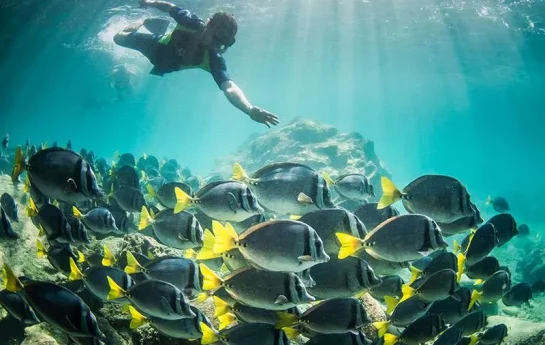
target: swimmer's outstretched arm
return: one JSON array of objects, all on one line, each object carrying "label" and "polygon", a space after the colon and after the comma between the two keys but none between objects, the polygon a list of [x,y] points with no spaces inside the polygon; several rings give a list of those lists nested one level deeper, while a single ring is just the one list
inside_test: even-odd
[{"label": "swimmer's outstretched arm", "polygon": [[237,108],[246,114],[253,120],[260,123],[267,125],[270,129],[271,125],[277,125],[279,122],[279,118],[275,115],[263,109],[253,105],[249,102],[244,93],[233,81],[229,80],[221,83],[221,89],[224,93],[229,102]]},{"label": "swimmer's outstretched arm", "polygon": [[142,0],[140,0],[140,1],[140,7],[147,8],[149,7],[157,9],[163,12],[170,13],[171,9],[177,7],[173,4],[165,1]]}]

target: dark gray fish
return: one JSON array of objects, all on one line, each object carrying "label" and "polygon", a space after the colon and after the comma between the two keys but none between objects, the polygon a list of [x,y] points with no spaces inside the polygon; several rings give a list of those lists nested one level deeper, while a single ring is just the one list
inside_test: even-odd
[{"label": "dark gray fish", "polygon": [[286,215],[290,214],[299,215],[303,215],[309,212],[321,209],[330,208],[335,207],[330,198],[330,193],[324,178],[315,170],[305,165],[296,163],[275,163],[262,168],[254,173],[251,177],[247,175],[241,166],[237,163],[234,168],[233,179],[247,183],[265,208],[280,214]]},{"label": "dark gray fish", "polygon": [[66,147],[68,150],[72,150],[72,143],[70,139],[69,139],[67,143]]},{"label": "dark gray fish", "polygon": [[[138,263],[144,267],[149,263],[154,260],[157,260],[142,254],[134,252],[135,253],[131,252],[130,256],[131,255],[135,258]],[[125,269],[128,264],[127,259],[127,255],[128,251],[124,250],[118,255],[117,260],[115,265],[121,269]],[[102,260],[103,256],[102,255],[100,260]]]},{"label": "dark gray fish", "polygon": [[508,272],[501,270],[499,270],[488,278],[482,285],[480,288],[480,291],[474,290],[472,294],[472,299],[470,305],[470,309],[476,301],[483,303],[492,303],[498,301],[510,289],[511,285],[511,278]]},{"label": "dark gray fish", "polygon": [[41,322],[37,317],[33,310],[20,294],[16,292],[11,292],[7,290],[2,290],[0,293],[0,306],[3,308],[13,317],[24,324],[25,326],[29,326],[37,324]]},{"label": "dark gray fish", "polygon": [[497,212],[499,213],[503,213],[509,211],[510,209],[508,201],[505,198],[501,197],[497,197],[493,198],[489,195],[486,202],[486,205],[492,205],[493,209]]},{"label": "dark gray fish", "polygon": [[51,265],[57,270],[65,274],[65,275],[69,275],[71,271],[70,264],[70,259],[72,259],[76,262],[78,262],[79,255],[69,244],[61,243],[50,245],[47,251],[46,256]]},{"label": "dark gray fish", "polygon": [[86,244],[90,243],[89,237],[88,233],[83,224],[80,220],[70,215],[66,217],[66,218],[71,230],[72,238],[74,240],[73,244]]},{"label": "dark gray fish", "polygon": [[[432,304],[428,302],[424,301],[416,296],[414,296],[396,305],[390,317],[390,321],[392,325],[399,327],[405,327],[412,323],[419,318],[426,314]],[[398,302],[393,300],[389,301],[389,297],[385,302],[390,303],[389,308],[392,304]]]},{"label": "dark gray fish", "polygon": [[370,289],[369,293],[375,298],[379,300],[383,299],[387,296],[397,298],[402,298],[402,287],[405,283],[402,278],[397,275],[388,275],[386,276],[382,276],[381,279],[382,280],[380,284]]},{"label": "dark gray fish", "polygon": [[474,213],[470,199],[470,196],[465,187],[461,182],[451,177],[442,175],[425,175],[420,177],[412,182],[402,190],[398,190],[391,180],[383,176],[381,180],[382,188],[384,193],[377,207],[382,208],[401,200],[407,212],[421,214],[425,215],[441,223],[451,223],[461,218],[470,216]]},{"label": "dark gray fish", "polygon": [[202,323],[201,325],[203,332],[203,339],[205,338],[210,339],[210,344],[219,342],[226,345],[253,345],[257,344],[264,345],[289,345],[290,341],[284,332],[272,325],[259,323],[250,323],[246,324],[242,324],[220,331],[219,334]]},{"label": "dark gray fish", "polygon": [[[175,160],[171,159],[161,166],[159,170],[161,175],[168,181],[166,182],[176,182],[180,177],[179,171],[180,167],[179,163]],[[192,186],[195,190],[199,189],[200,185],[197,183],[197,184]],[[189,178],[185,180],[185,182],[191,185],[193,183],[187,181]]]},{"label": "dark gray fish", "polygon": [[504,213],[496,215],[489,219],[487,223],[494,225],[497,232],[498,242],[497,246],[500,247],[510,240],[512,238],[518,234],[517,224],[515,220],[511,214]]},{"label": "dark gray fish", "polygon": [[63,213],[55,206],[51,204],[46,204],[38,211],[38,216],[40,223],[43,228],[49,242],[66,243],[74,243],[75,241],[72,235],[71,227]]},{"label": "dark gray fish", "polygon": [[447,327],[444,321],[439,315],[433,314],[429,314],[421,317],[406,327],[399,336],[392,335],[387,333],[384,337],[385,345],[392,345],[398,342],[409,345],[419,345],[431,340],[436,337],[447,328]]},{"label": "dark gray fish", "polygon": [[532,297],[532,286],[525,282],[514,285],[502,298],[502,302],[507,306],[519,306],[525,303],[529,305],[529,301]]},{"label": "dark gray fish", "polygon": [[147,203],[143,195],[139,189],[135,189],[130,187],[122,186],[114,192],[113,197],[117,202],[120,207],[125,211],[130,213],[135,212],[140,212],[145,205],[147,208]]},{"label": "dark gray fish", "polygon": [[498,260],[494,257],[488,256],[473,265],[466,267],[464,271],[467,277],[471,279],[480,279],[484,280],[486,279],[499,270],[500,266]]},{"label": "dark gray fish", "polygon": [[0,238],[7,239],[11,239],[15,240],[20,238],[19,234],[16,233],[13,229],[9,219],[4,210],[0,205]]},{"label": "dark gray fish", "polygon": [[203,240],[203,230],[196,217],[192,214],[184,211],[176,214],[172,209],[166,209],[161,211],[152,218],[146,208],[140,215],[140,220],[139,229],[142,230],[151,225],[155,236],[158,241],[167,246],[179,249],[188,249],[202,246]]},{"label": "dark gray fish", "polygon": [[350,257],[343,260],[332,257],[329,262],[317,265],[310,268],[310,275],[315,282],[315,286],[306,289],[312,295],[320,299],[325,299],[341,297],[351,297],[379,286],[382,281],[379,277],[377,277],[371,267],[364,261],[358,258]]},{"label": "dark gray fish", "polygon": [[[83,279],[86,287],[94,296],[103,301],[108,301],[107,297],[110,291],[110,285],[109,287],[108,277],[112,279],[116,284],[126,291],[130,289],[135,283],[131,277],[126,273],[118,268],[106,266],[96,266],[86,269],[82,275],[82,273],[73,269],[70,279],[73,280]],[[111,301],[111,302],[123,304],[129,301],[125,298],[120,298]]]},{"label": "dark gray fish", "polygon": [[522,237],[524,236],[528,236],[530,233],[530,229],[528,225],[526,224],[521,224],[518,228],[518,235]]},{"label": "dark gray fish", "polygon": [[10,138],[9,134],[6,133],[6,134],[3,139],[2,142],[2,146],[3,150],[7,150],[7,149],[9,145]]},{"label": "dark gray fish", "polygon": [[433,345],[456,345],[462,338],[462,330],[459,328],[455,327],[451,327],[447,329],[447,330],[440,334],[438,338],[434,341]]},{"label": "dark gray fish", "polygon": [[137,166],[138,169],[144,171],[147,169],[154,169],[158,170],[159,168],[159,161],[156,156],[150,155],[144,155],[138,159]]},{"label": "dark gray fish", "polygon": [[361,332],[356,333],[358,334],[349,333],[339,334],[318,334],[312,337],[305,345],[333,345],[331,344],[340,345],[370,345],[374,343],[367,338],[365,334]]},{"label": "dark gray fish", "polygon": [[241,222],[235,222],[231,224],[237,233],[240,234],[244,231],[253,226],[262,223],[266,221],[266,217],[262,214],[258,214],[256,215],[251,217]]},{"label": "dark gray fish", "polygon": [[324,246],[324,251],[331,256],[335,256],[338,254],[340,247],[340,243],[336,236],[336,233],[345,233],[358,238],[364,238],[367,233],[367,230],[364,224],[352,213],[343,209],[325,209],[307,213],[298,220],[307,224],[314,229],[322,241]]},{"label": "dark gray fish", "polygon": [[4,193],[0,198],[0,205],[4,210],[9,219],[14,222],[18,222],[19,221],[18,216],[18,210],[15,201],[11,195],[7,193]]},{"label": "dark gray fish", "polygon": [[420,276],[423,278],[427,278],[436,273],[445,269],[449,269],[456,273],[458,269],[458,261],[457,257],[454,253],[450,252],[446,252],[437,256],[430,261],[424,268],[420,269],[413,265],[410,269],[413,275],[409,284],[413,282]]},{"label": "dark gray fish", "polygon": [[[175,192],[175,188],[179,188],[187,194],[187,195],[192,196],[193,194],[191,187],[184,183],[180,182],[172,182],[161,185],[156,191],[155,197],[160,204],[165,208],[174,209],[176,205],[177,201]],[[155,187],[152,187],[154,191],[155,193]],[[149,187],[147,191],[150,191]]]},{"label": "dark gray fish", "polygon": [[29,190],[30,195],[38,209],[42,208],[44,205],[49,204],[51,200],[41,193],[36,187],[31,184]]},{"label": "dark gray fish", "polygon": [[456,327],[461,329],[464,336],[469,336],[479,331],[483,328],[488,324],[487,317],[484,311],[478,310],[468,314],[451,326]]},{"label": "dark gray fish", "polygon": [[40,151],[31,157],[25,165],[22,154],[17,156],[16,168],[12,177],[18,176],[25,167],[31,182],[42,194],[49,198],[70,203],[83,202],[90,199],[102,198],[105,194],[98,188],[96,177],[91,166],[83,157],[72,151],[60,148],[51,148]]},{"label": "dark gray fish", "polygon": [[540,294],[544,292],[545,292],[545,280],[541,279],[537,279],[539,280],[534,281],[532,285],[532,292],[536,294]]},{"label": "dark gray fish", "polygon": [[431,314],[436,314],[441,315],[445,322],[452,325],[461,319],[469,313],[469,306],[471,299],[471,290],[464,287],[460,287],[455,293],[456,296],[450,296],[443,300],[437,301],[433,303],[430,307],[428,311]]},{"label": "dark gray fish", "polygon": [[[96,160],[95,166],[97,170],[103,177],[103,178],[107,176],[108,175],[108,171],[112,168],[111,167],[104,158],[100,158]],[[110,190],[106,188],[105,188],[105,190]]]},{"label": "dark gray fish", "polygon": [[[474,232],[470,234],[463,240],[461,248],[464,253],[465,261],[462,257],[466,265],[471,266],[484,259],[495,247],[498,243],[498,233],[494,225],[490,223],[485,223]],[[454,247],[455,251],[460,248],[455,242]]]},{"label": "dark gray fish", "polygon": [[185,318],[192,318],[196,316],[191,310],[189,303],[185,295],[175,286],[167,282],[156,280],[145,280],[133,285],[126,291],[120,287],[110,278],[107,279],[110,286],[110,291],[107,297],[108,300],[114,300],[123,297],[127,297],[131,303],[139,310],[148,315],[167,320],[175,320]]},{"label": "dark gray fish", "polygon": [[116,234],[121,234],[124,233],[117,228],[115,219],[112,214],[108,209],[104,208],[94,208],[89,211],[85,214],[82,214],[75,206],[73,212],[75,217],[80,219],[84,226],[88,229],[96,233],[103,234],[115,233]]},{"label": "dark gray fish", "polygon": [[388,206],[382,209],[378,209],[378,203],[369,203],[361,206],[354,211],[354,215],[355,215],[361,220],[368,230],[372,230],[380,224],[385,221],[389,219],[399,215],[399,211],[393,206]]},{"label": "dark gray fish", "polygon": [[[269,310],[252,307],[236,302],[231,306],[226,302],[217,297],[214,297],[216,315],[220,323],[220,330],[225,328],[230,325],[233,321],[237,321],[239,323],[263,323],[273,325],[278,324],[280,319],[278,312]],[[300,315],[296,307],[285,311],[288,313],[294,314],[296,316]]]},{"label": "dark gray fish", "polygon": [[124,186],[129,187],[135,189],[139,189],[139,176],[134,167],[132,166],[125,165],[116,169],[113,175],[115,179],[116,183],[116,187]]},{"label": "dark gray fish", "polygon": [[473,214],[469,216],[461,218],[451,223],[438,223],[442,231],[445,236],[450,236],[458,234],[463,233],[471,229],[475,229],[484,222],[477,207],[473,204],[470,205],[474,210]]},{"label": "dark gray fish", "polygon": [[376,274],[381,275],[392,275],[397,273],[404,269],[409,268],[411,264],[409,261],[399,262],[393,262],[376,258],[372,256],[365,251],[359,251],[355,256],[365,261],[372,267]]},{"label": "dark gray fish", "polygon": [[362,174],[351,173],[341,175],[334,179],[331,179],[328,174],[324,176],[328,185],[333,187],[338,194],[343,197],[349,199],[361,201],[366,200],[371,197],[375,197],[374,187],[366,176]]},{"label": "dark gray fish", "polygon": [[117,166],[119,168],[123,166],[128,166],[132,167],[136,166],[136,161],[134,157],[135,156],[130,153],[125,153],[121,155],[120,155],[118,159]]},{"label": "dark gray fish", "polygon": [[341,200],[343,199],[338,199],[334,201],[336,205],[336,208],[341,208],[351,212],[353,212],[357,209],[363,205],[369,204],[368,203],[368,201],[360,201],[348,199]]},{"label": "dark gray fish", "polygon": [[235,271],[241,268],[249,266],[248,262],[246,260],[242,254],[238,249],[235,249],[221,254],[221,256],[223,260],[225,265],[228,269],[231,272]]},{"label": "dark gray fish", "polygon": [[501,343],[508,334],[508,327],[504,324],[499,324],[486,329],[483,333],[478,336],[479,344],[484,345],[496,345]]}]

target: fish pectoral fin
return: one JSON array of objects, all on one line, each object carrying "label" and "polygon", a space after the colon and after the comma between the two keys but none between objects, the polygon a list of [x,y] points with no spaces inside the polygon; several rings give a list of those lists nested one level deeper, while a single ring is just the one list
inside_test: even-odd
[{"label": "fish pectoral fin", "polygon": [[228,193],[229,197],[228,204],[229,204],[229,208],[235,213],[237,213],[238,207],[237,200],[234,194],[232,193]]},{"label": "fish pectoral fin", "polygon": [[280,305],[287,304],[289,301],[286,296],[282,295],[281,295],[275,300],[274,304],[278,304]]},{"label": "fish pectoral fin", "polygon": [[301,194],[300,192],[297,198],[297,201],[302,204],[312,204],[314,203],[312,199],[307,195],[305,193],[301,192]]},{"label": "fish pectoral fin", "polygon": [[172,307],[169,303],[167,299],[163,296],[162,298],[161,296],[161,301],[160,301],[162,308],[162,310],[168,312],[168,314],[178,314]]},{"label": "fish pectoral fin", "polygon": [[66,183],[67,183],[66,188],[66,189],[74,192],[78,190],[78,187],[74,179],[70,178],[69,178]]},{"label": "fish pectoral fin", "polygon": [[71,321],[68,316],[67,314],[65,317],[65,319],[73,330],[77,331],[79,330]]},{"label": "fish pectoral fin", "polygon": [[186,238],[183,234],[179,233],[178,232],[177,238],[180,240],[185,242],[190,241],[190,240]]},{"label": "fish pectoral fin", "polygon": [[302,255],[304,256],[299,256],[298,259],[301,263],[306,262],[310,262],[314,261],[313,257],[309,255]]}]

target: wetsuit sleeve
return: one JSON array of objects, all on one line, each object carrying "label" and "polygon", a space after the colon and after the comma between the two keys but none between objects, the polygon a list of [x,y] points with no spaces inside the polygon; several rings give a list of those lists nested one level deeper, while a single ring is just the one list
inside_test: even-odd
[{"label": "wetsuit sleeve", "polygon": [[205,26],[205,23],[196,15],[192,13],[187,9],[183,9],[177,6],[173,6],[169,12],[169,15],[180,25],[188,29],[198,30]]},{"label": "wetsuit sleeve", "polygon": [[220,89],[222,84],[227,81],[232,80],[227,72],[227,68],[225,60],[220,54],[209,51],[209,55],[210,71],[216,83]]}]

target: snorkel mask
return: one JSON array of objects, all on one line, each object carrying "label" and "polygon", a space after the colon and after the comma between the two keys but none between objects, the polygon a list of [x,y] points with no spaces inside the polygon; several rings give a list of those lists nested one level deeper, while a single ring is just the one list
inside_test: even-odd
[{"label": "snorkel mask", "polygon": [[208,24],[213,33],[212,38],[215,47],[217,47],[219,53],[222,54],[223,53],[236,42],[235,38],[238,28],[236,20],[232,15],[224,12],[218,12],[213,15]]}]

